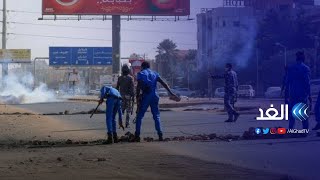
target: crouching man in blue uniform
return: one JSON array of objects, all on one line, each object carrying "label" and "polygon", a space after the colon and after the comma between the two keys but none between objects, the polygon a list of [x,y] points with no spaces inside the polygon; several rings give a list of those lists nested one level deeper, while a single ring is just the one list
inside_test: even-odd
[{"label": "crouching man in blue uniform", "polygon": [[[159,137],[159,141],[163,141],[163,133],[161,127],[160,121],[159,102],[159,97],[156,91],[157,87],[157,82],[158,82],[168,91],[171,96],[179,99],[170,89],[168,85],[161,78],[157,72],[150,70],[150,64],[147,62],[143,62],[141,66],[141,72],[138,73],[137,78],[138,83],[136,92],[137,98],[137,100],[141,98],[141,101],[137,116],[136,123],[135,141],[140,143],[140,139],[141,127],[143,117],[149,106],[151,107],[151,110],[155,124],[155,128],[157,132]],[[140,92],[142,92],[141,96]]]},{"label": "crouching man in blue uniform", "polygon": [[116,130],[117,128],[116,119],[116,115],[118,112],[119,116],[119,126],[124,129],[122,120],[121,101],[122,99],[120,94],[118,90],[114,88],[105,86],[101,88],[100,95],[100,99],[99,104],[103,104],[104,99],[108,99],[106,101],[106,121],[108,140],[107,138],[108,143],[116,143],[118,142],[118,138]]}]

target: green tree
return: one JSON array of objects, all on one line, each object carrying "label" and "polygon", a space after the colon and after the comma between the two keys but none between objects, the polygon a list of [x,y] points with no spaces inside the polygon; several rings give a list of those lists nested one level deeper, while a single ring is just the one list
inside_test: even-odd
[{"label": "green tree", "polygon": [[197,58],[197,50],[191,49],[187,51],[189,52],[188,53],[185,57],[185,60],[183,64],[181,64],[182,68],[185,73],[184,74],[184,82],[183,82],[185,86],[190,88],[193,89],[193,86],[194,88],[196,82],[195,78],[196,78],[195,74],[197,65],[196,56]]},{"label": "green tree", "polygon": [[166,79],[169,80],[174,81],[176,63],[177,51],[177,46],[173,41],[169,39],[165,39],[160,43],[159,44],[157,48],[156,62],[158,65],[160,74]]}]

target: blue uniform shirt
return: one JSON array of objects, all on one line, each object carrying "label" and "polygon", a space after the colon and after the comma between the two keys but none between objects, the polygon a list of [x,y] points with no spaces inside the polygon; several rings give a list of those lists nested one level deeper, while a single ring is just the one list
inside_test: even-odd
[{"label": "blue uniform shirt", "polygon": [[142,90],[144,94],[148,94],[152,93],[155,94],[156,92],[157,84],[159,77],[160,77],[158,73],[149,69],[145,69],[140,72],[139,72],[137,76],[137,80],[141,83],[141,90]]},{"label": "blue uniform shirt", "polygon": [[103,99],[110,97],[116,97],[121,98],[121,95],[118,90],[112,87],[109,87],[105,86],[101,88],[100,93],[100,98]]},{"label": "blue uniform shirt", "polygon": [[306,65],[303,63],[297,63],[288,69],[288,72],[286,80],[286,96],[290,98],[304,99],[311,95],[310,94],[310,68]]}]

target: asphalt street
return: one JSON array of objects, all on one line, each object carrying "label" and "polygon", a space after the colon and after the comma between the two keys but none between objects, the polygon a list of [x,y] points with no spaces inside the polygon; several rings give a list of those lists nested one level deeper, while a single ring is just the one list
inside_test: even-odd
[{"label": "asphalt street", "polygon": [[[155,146],[168,151],[178,152],[184,155],[208,161],[225,163],[255,169],[263,170],[296,176],[302,179],[311,180],[317,179],[317,167],[316,162],[320,162],[320,156],[318,156],[320,144],[320,139],[316,136],[316,132],[311,132],[307,138],[292,139],[270,140],[235,141],[229,142],[185,142],[179,143],[175,142],[163,143],[151,143],[150,145]],[[256,114],[243,114],[236,123],[225,123],[226,118],[226,114],[203,111],[192,112],[176,111],[169,111],[161,112],[161,118],[164,133],[166,137],[170,137],[183,135],[204,134],[216,133],[220,135],[232,134],[233,135],[242,135],[244,131],[251,127],[288,127],[288,121],[258,121],[254,119],[258,114],[258,109]],[[74,128],[72,129],[65,129],[64,127],[53,133],[69,133],[75,131],[93,131],[97,138],[104,138],[106,133],[105,130],[105,114],[97,114],[91,120],[88,114],[84,115],[61,115],[52,117],[60,120]],[[94,108],[96,104],[92,103],[70,102],[61,102],[57,103],[32,104],[26,105],[16,105],[17,107],[27,109],[37,113],[58,113],[67,110],[71,113],[83,111],[88,111]],[[155,131],[151,113],[147,112],[143,122],[143,131],[142,136],[148,136],[157,137]],[[312,116],[310,119],[311,128],[315,124]],[[128,131],[134,132],[134,127],[132,126]],[[297,123],[297,128],[301,127],[301,123]],[[119,134],[123,134],[122,129]]]}]

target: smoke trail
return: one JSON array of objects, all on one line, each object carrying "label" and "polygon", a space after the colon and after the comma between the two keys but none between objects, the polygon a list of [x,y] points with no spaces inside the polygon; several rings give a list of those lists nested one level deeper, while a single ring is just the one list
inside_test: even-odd
[{"label": "smoke trail", "polygon": [[240,24],[237,30],[230,28],[224,30],[222,35],[219,35],[217,42],[216,48],[214,49],[213,54],[214,64],[218,67],[224,67],[225,63],[231,62],[236,66],[241,68],[245,68],[249,65],[249,61],[253,54],[255,46],[255,41],[257,34],[258,30],[256,19],[252,18],[247,20],[246,24]]},{"label": "smoke trail", "polygon": [[48,89],[46,85],[42,83],[37,87],[33,89],[34,81],[34,79],[31,73],[24,73],[20,74],[11,74],[5,77],[2,83],[2,87],[0,89],[0,101],[1,103],[10,104],[18,104],[33,103],[52,102],[57,101],[54,91]]}]

